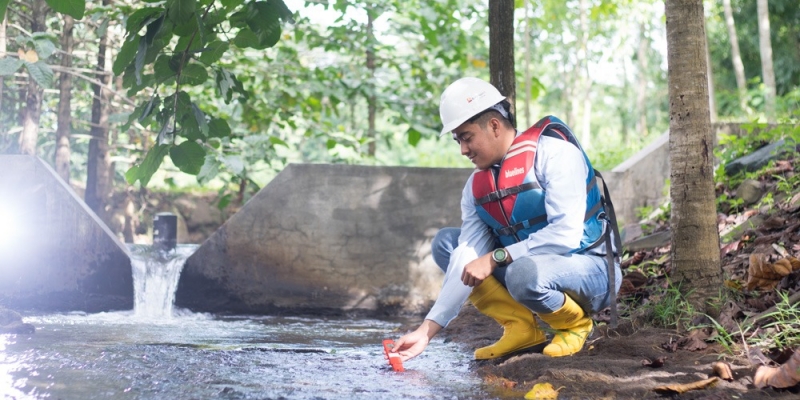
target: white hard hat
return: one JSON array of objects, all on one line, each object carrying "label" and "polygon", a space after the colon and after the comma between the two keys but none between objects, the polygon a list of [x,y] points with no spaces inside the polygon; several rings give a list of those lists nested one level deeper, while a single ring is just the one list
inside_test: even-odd
[{"label": "white hard hat", "polygon": [[487,109],[506,99],[493,85],[481,79],[472,77],[465,77],[454,82],[447,87],[441,96],[439,111],[443,126],[440,136],[455,129],[462,124],[474,116]]}]

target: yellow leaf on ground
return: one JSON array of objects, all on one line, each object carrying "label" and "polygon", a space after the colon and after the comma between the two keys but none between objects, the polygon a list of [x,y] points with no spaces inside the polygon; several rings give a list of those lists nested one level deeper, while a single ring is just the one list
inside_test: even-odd
[{"label": "yellow leaf on ground", "polygon": [[716,375],[722,379],[728,381],[733,381],[733,374],[731,368],[729,364],[724,362],[716,362],[712,364],[712,369],[715,375]]},{"label": "yellow leaf on ground", "polygon": [[717,382],[720,378],[714,377],[708,379],[694,382],[686,384],[675,384],[657,387],[652,390],[664,394],[671,394],[675,393],[679,394],[687,392],[692,390],[705,389],[711,386]]},{"label": "yellow leaf on ground", "polygon": [[774,367],[762,366],[757,369],[753,381],[754,385],[760,389],[768,385],[777,388],[786,388],[794,386],[800,383],[800,349],[794,351],[794,353],[786,363],[779,367]]},{"label": "yellow leaf on ground", "polygon": [[20,49],[19,48],[18,53],[19,58],[23,60],[28,62],[33,63],[37,62],[39,60],[38,53],[34,50],[33,49],[26,51]]},{"label": "yellow leaf on ground", "polygon": [[553,388],[552,384],[548,383],[539,383],[534,385],[533,389],[526,394],[523,398],[530,400],[553,400],[558,398],[558,392],[561,388],[557,390]]}]

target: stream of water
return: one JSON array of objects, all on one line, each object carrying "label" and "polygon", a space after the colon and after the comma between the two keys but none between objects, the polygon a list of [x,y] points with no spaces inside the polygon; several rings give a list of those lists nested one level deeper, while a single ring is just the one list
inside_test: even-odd
[{"label": "stream of water", "polygon": [[[406,372],[393,372],[383,358],[381,339],[398,337],[402,320],[252,316],[221,316],[193,313],[171,307],[182,262],[175,263],[174,281],[154,283],[174,272],[163,267],[168,264],[149,260],[134,268],[134,282],[137,292],[135,310],[94,314],[73,313],[26,316],[24,320],[38,327],[36,333],[29,335],[0,335],[0,398],[101,399],[378,399],[470,399],[487,398],[478,378],[469,371],[470,353],[454,344],[435,339],[423,354],[405,364]],[[189,256],[194,249],[180,249],[171,261]],[[168,294],[154,288],[172,286]],[[151,289],[156,292],[146,295],[142,292]]]}]

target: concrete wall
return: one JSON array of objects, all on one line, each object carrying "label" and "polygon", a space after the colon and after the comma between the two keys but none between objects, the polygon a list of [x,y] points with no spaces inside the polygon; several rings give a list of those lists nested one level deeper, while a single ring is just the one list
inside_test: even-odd
[{"label": "concrete wall", "polygon": [[197,311],[263,313],[285,310],[291,311],[338,312],[353,310],[383,313],[397,311],[420,312],[426,310],[440,290],[442,275],[430,256],[430,242],[440,227],[460,225],[460,193],[471,169],[385,167],[307,164],[288,166],[216,232],[188,259],[181,276],[176,297],[176,305]]},{"label": "concrete wall", "polygon": [[650,144],[609,172],[602,173],[608,182],[608,186],[620,226],[637,222],[636,209],[640,207],[649,206],[656,208],[662,205],[669,197],[669,189],[665,184],[670,174],[669,155],[669,133],[665,132]]},{"label": "concrete wall", "polygon": [[32,156],[12,155],[0,155],[0,254],[0,304],[19,310],[69,311],[77,310],[91,312],[133,308],[133,287],[130,261],[127,249],[57,175],[47,164]]}]

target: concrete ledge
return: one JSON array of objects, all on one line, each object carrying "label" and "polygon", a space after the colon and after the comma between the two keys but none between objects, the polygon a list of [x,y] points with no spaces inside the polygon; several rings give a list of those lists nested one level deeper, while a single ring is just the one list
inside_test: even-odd
[{"label": "concrete ledge", "polygon": [[127,249],[68,186],[56,174],[49,165],[32,156],[2,155],[0,161],[0,206],[4,211],[0,237],[0,299],[0,304],[19,310],[76,311],[94,312],[133,308],[133,288],[130,260]]},{"label": "concrete ledge", "polygon": [[440,290],[442,275],[430,256],[430,242],[440,227],[460,225],[460,193],[472,169],[382,167],[310,164],[288,166],[216,232],[188,259],[181,276],[176,296],[176,305],[202,312],[260,313],[312,311],[316,313],[362,311],[367,313],[422,312],[428,308]]}]

